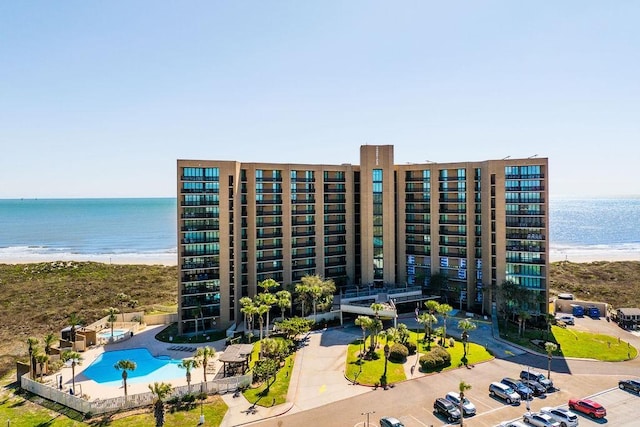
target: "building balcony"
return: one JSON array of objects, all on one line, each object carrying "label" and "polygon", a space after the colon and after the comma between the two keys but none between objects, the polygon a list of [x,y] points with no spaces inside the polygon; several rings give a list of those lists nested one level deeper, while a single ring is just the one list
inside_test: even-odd
[{"label": "building balcony", "polygon": [[283,270],[283,266],[281,265],[277,265],[273,266],[269,264],[261,266],[259,264],[257,267],[257,274],[269,272],[281,271]]},{"label": "building balcony", "polygon": [[442,229],[442,227],[439,231],[440,236],[441,235],[450,236],[466,236],[467,234],[467,232],[465,231],[453,230]]},{"label": "building balcony", "polygon": [[281,227],[283,224],[281,219],[279,218],[273,218],[269,220],[267,220],[257,221],[256,226],[257,227]]},{"label": "building balcony", "polygon": [[505,247],[508,251],[523,252],[541,252],[539,253],[545,252],[545,247],[537,245],[529,245],[513,244],[509,244]]},{"label": "building balcony", "polygon": [[327,206],[327,204],[324,208],[324,214],[342,214],[346,213],[346,207],[344,206]]},{"label": "building balcony", "polygon": [[276,230],[268,232],[264,230],[256,230],[256,238],[258,239],[262,239],[279,238],[283,237],[283,234],[281,230]]},{"label": "building balcony", "polygon": [[[193,274],[183,274],[181,277],[181,281],[184,285],[184,283],[190,283],[207,281],[219,279],[219,273],[201,273]],[[203,285],[203,286],[197,288],[201,288],[203,287],[208,288],[214,285],[208,286]]]},{"label": "building balcony", "polygon": [[346,238],[342,237],[333,237],[326,240],[325,241],[325,248],[326,246],[345,245],[346,243]]},{"label": "building balcony", "polygon": [[338,229],[325,228],[324,233],[324,235],[342,235],[346,234],[346,230],[337,228]]},{"label": "building balcony", "polygon": [[346,224],[346,219],[344,218],[332,218],[330,219],[325,219],[324,222],[326,224]]},{"label": "building balcony", "polygon": [[188,188],[181,188],[180,191],[181,194],[219,194],[219,189],[215,189],[211,188],[207,189],[203,188],[198,189]]},{"label": "building balcony", "polygon": [[441,239],[439,243],[441,247],[446,247],[459,248],[463,247],[466,248],[467,244],[466,240],[465,239],[461,239],[457,241],[450,240],[446,242],[445,241]]},{"label": "building balcony", "polygon": [[314,215],[315,213],[315,208],[311,207],[310,208],[299,206],[294,206],[291,213],[293,215]]},{"label": "building balcony", "polygon": [[218,200],[196,200],[184,201],[185,200],[181,201],[180,206],[187,207],[208,206],[219,206],[219,203],[220,204]]},{"label": "building balcony", "polygon": [[181,178],[182,181],[197,182],[201,181],[204,182],[212,182],[219,181],[219,177],[217,176],[214,177],[201,175],[202,176],[186,176],[182,175]]},{"label": "building balcony", "polygon": [[327,183],[345,183],[345,177],[343,176],[327,176],[325,177],[324,177],[323,181]]},{"label": "building balcony", "polygon": [[416,194],[412,193],[407,193],[405,196],[405,202],[412,203],[430,203],[430,198],[428,195],[424,195],[420,193]]},{"label": "building balcony", "polygon": [[191,285],[183,286],[182,291],[182,295],[186,295],[201,294],[206,293],[219,292],[220,288],[212,284],[200,284],[196,286]]},{"label": "building balcony", "polygon": [[515,231],[511,230],[506,233],[506,239],[528,240],[543,241],[547,239],[544,234],[540,232],[538,233],[527,232]]},{"label": "building balcony", "polygon": [[461,218],[457,219],[453,219],[443,220],[439,220],[438,223],[442,225],[457,225],[466,226],[466,221],[464,218]]},{"label": "building balcony", "polygon": [[430,256],[431,254],[431,250],[430,246],[426,245],[418,245],[416,246],[407,246],[406,249],[406,254],[409,255],[426,256]]},{"label": "building balcony", "polygon": [[204,306],[212,305],[220,303],[220,296],[218,292],[213,294],[206,295],[201,295],[197,297],[183,297],[181,307],[185,309],[193,307]]},{"label": "building balcony", "polygon": [[311,236],[315,235],[315,230],[299,229],[293,229],[292,232],[292,237],[300,237]]},{"label": "building balcony", "polygon": [[184,219],[202,219],[215,218],[219,218],[219,213],[217,212],[191,212],[193,211],[185,212],[183,211],[181,214],[181,218]]},{"label": "building balcony", "polygon": [[301,262],[293,263],[292,266],[292,270],[305,270],[316,267],[316,263],[312,261],[307,262],[303,261],[299,261]]},{"label": "building balcony", "polygon": [[209,225],[207,224],[182,226],[181,229],[182,232],[201,231],[219,231],[219,223],[214,223],[216,224],[211,224]]},{"label": "building balcony", "polygon": [[221,253],[220,252],[219,250],[211,250],[207,251],[203,250],[192,250],[184,249],[184,250],[181,255],[183,257],[191,257],[212,256],[217,256]]},{"label": "building balcony", "polygon": [[282,243],[274,243],[270,242],[270,243],[257,244],[256,246],[256,250],[264,250],[277,249],[281,249],[283,248]]},{"label": "building balcony", "polygon": [[405,219],[405,223],[408,224],[417,225],[430,224],[430,220],[423,218],[408,217]]},{"label": "building balcony", "polygon": [[448,247],[442,247],[441,245],[439,252],[439,256],[449,257],[454,258],[465,258],[467,257],[467,253],[466,249],[460,248],[457,249]]},{"label": "building balcony", "polygon": [[293,242],[291,246],[292,248],[309,247],[315,247],[315,239],[297,239],[299,240],[294,243]]},{"label": "building balcony", "polygon": [[315,198],[311,197],[307,197],[303,198],[301,197],[293,200],[291,200],[291,203],[295,205],[306,204],[311,205],[315,203]]},{"label": "building balcony", "polygon": [[333,267],[342,265],[346,265],[346,259],[343,257],[340,257],[336,258],[326,258],[324,262],[326,268],[327,267]]},{"label": "building balcony", "polygon": [[439,213],[444,214],[465,214],[467,211],[466,207],[462,208],[452,207],[445,207],[441,206],[439,210]]},{"label": "building balcony", "polygon": [[325,195],[324,198],[324,203],[327,204],[342,203],[342,204],[346,203],[346,197],[342,197],[330,195]]},{"label": "building balcony", "polygon": [[513,217],[506,217],[506,227],[523,228],[545,228],[545,222],[541,218]]},{"label": "building balcony", "polygon": [[191,238],[187,239],[183,238],[182,240],[181,238],[181,244],[185,245],[186,244],[196,244],[215,243],[219,243],[221,239],[217,238],[209,238],[211,239],[203,238]]},{"label": "building balcony", "polygon": [[282,198],[276,198],[274,199],[270,199],[256,200],[255,202],[256,206],[265,205],[278,205],[282,204]]},{"label": "building balcony", "polygon": [[316,218],[309,220],[298,217],[294,217],[292,220],[292,225],[295,226],[312,226],[316,224],[315,219]]},{"label": "building balcony", "polygon": [[545,190],[545,186],[510,186],[505,188],[506,193],[507,192],[526,192],[541,191],[541,192]]},{"label": "building balcony", "polygon": [[532,259],[529,257],[511,256],[506,257],[506,263],[526,264],[543,265],[546,263],[546,260],[542,258]]},{"label": "building balcony", "polygon": [[294,254],[291,257],[291,258],[296,260],[308,258],[315,258],[315,251],[308,253],[306,252]]},{"label": "building balcony", "polygon": [[412,214],[429,214],[430,212],[430,206],[426,204],[423,205],[419,207],[407,208],[405,208],[405,213]]},{"label": "building balcony", "polygon": [[444,203],[466,203],[466,197],[455,197],[440,195],[439,200],[439,202]]},{"label": "building balcony", "polygon": [[346,193],[346,189],[344,188],[334,188],[325,186],[324,193],[339,194],[344,194]]}]

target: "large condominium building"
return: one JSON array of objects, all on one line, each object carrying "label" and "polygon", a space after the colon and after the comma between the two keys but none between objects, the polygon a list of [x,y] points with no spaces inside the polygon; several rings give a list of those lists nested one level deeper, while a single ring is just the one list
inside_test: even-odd
[{"label": "large condominium building", "polygon": [[298,283],[303,276],[316,274],[335,281],[338,288],[366,285],[392,287],[423,286],[427,294],[432,276],[446,277],[449,289],[455,290],[453,301],[468,310],[485,313],[490,311],[495,287],[509,280],[540,293],[539,304],[531,310],[545,313],[548,288],[548,162],[546,158],[510,159],[452,163],[395,164],[392,145],[370,146],[360,146],[360,164],[321,165],[305,164],[250,163],[208,160],[177,160],[178,217],[179,323],[180,333],[225,328],[241,319],[239,301],[241,297],[256,295],[258,282],[271,278],[282,284]]}]

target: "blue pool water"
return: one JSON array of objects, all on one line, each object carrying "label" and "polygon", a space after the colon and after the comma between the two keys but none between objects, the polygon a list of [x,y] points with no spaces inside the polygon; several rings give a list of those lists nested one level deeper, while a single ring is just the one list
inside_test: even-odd
[{"label": "blue pool water", "polygon": [[132,349],[111,351],[103,353],[82,372],[85,376],[103,385],[110,386],[120,386],[122,379],[122,371],[114,369],[114,365],[120,360],[130,360],[135,362],[137,366],[134,371],[128,371],[127,384],[148,383],[185,377],[186,371],[177,366],[182,360],[177,360],[166,357],[155,357],[145,348]]},{"label": "blue pool water", "polygon": [[[107,339],[111,337],[111,329],[106,329],[102,331],[101,331],[96,335],[100,338],[102,338]],[[114,329],[113,332],[113,337],[117,337],[124,334],[129,332],[129,330],[127,329]]]}]

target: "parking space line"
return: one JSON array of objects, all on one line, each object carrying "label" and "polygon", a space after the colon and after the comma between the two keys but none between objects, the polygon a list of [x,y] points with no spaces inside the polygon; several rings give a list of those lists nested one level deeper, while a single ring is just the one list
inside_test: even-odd
[{"label": "parking space line", "polygon": [[424,423],[414,416],[413,415],[409,415],[409,417],[410,417],[423,426],[428,427],[429,427],[428,425]]}]

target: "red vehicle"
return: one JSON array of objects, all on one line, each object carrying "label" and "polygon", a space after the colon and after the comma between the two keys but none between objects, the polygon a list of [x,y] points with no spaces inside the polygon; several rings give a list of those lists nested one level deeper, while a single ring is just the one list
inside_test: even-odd
[{"label": "red vehicle", "polygon": [[571,399],[568,403],[569,409],[576,411],[581,412],[593,418],[604,418],[606,415],[606,409],[600,404],[592,400],[588,399]]}]

